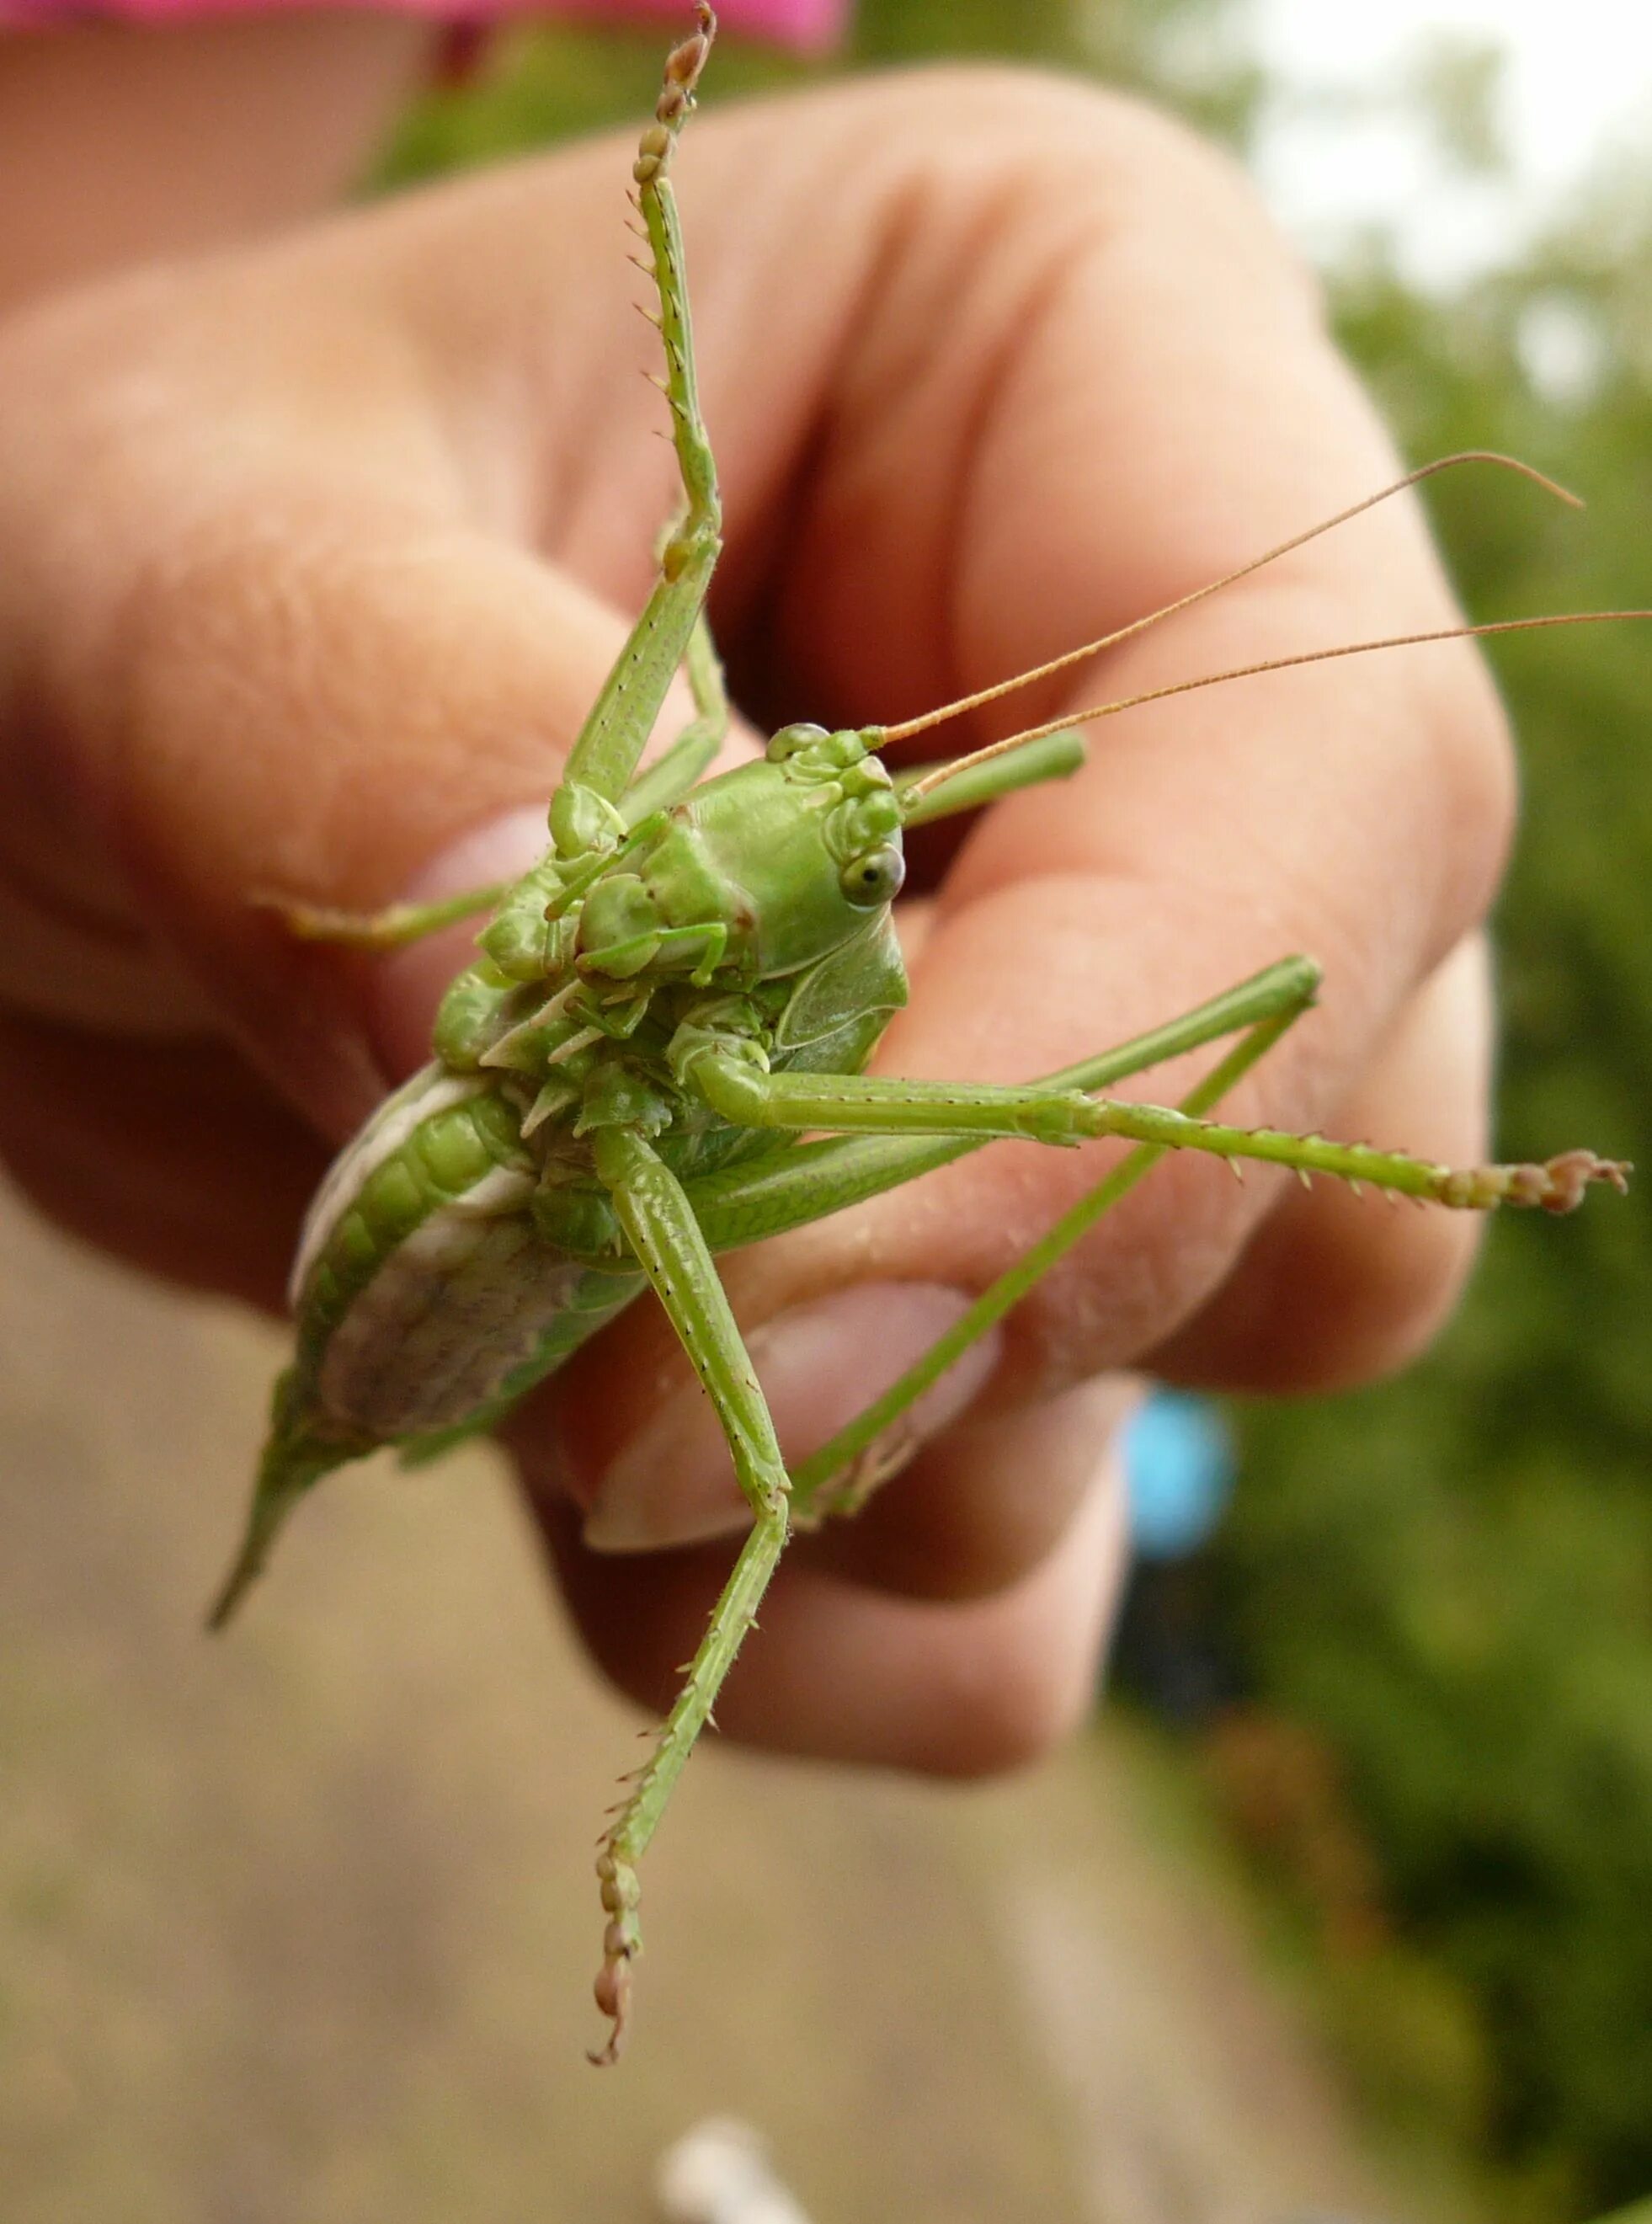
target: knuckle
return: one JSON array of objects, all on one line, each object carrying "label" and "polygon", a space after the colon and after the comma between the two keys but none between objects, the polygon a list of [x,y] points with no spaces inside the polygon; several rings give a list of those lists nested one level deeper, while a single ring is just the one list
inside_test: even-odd
[{"label": "knuckle", "polygon": [[[915,76],[870,81],[848,96],[859,103],[869,164],[899,195],[903,183],[933,199],[925,214],[938,222],[978,211],[983,197],[997,212],[992,235],[1025,266],[1028,238],[1063,253],[1100,239],[1173,237],[1177,246],[1170,262],[1154,258],[1161,273],[1191,260],[1201,272],[1222,269],[1247,281],[1280,286],[1318,320],[1321,296],[1316,278],[1282,232],[1254,185],[1234,158],[1180,121],[1130,94],[1026,65],[965,61],[938,66]],[[961,111],[979,120],[967,135],[956,129]],[[903,130],[889,131],[890,107],[901,111]]]},{"label": "knuckle", "polygon": [[1187,269],[1189,284],[1208,287],[1217,280],[1284,311],[1288,325],[1321,325],[1323,294],[1316,275],[1281,230],[1254,184],[1233,157],[1179,121],[1140,101],[1100,88],[1076,88],[1079,106],[1085,113],[1088,166],[1093,203],[1112,236],[1132,239],[1134,253]]}]

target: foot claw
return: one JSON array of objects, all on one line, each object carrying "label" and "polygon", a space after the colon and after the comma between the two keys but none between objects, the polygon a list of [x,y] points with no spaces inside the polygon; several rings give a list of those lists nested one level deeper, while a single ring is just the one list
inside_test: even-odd
[{"label": "foot claw", "polygon": [[[609,1954],[597,1976],[592,1991],[600,2012],[610,2020],[611,2027],[605,2044],[598,2050],[587,2050],[587,2059],[593,2066],[606,2067],[616,2064],[621,2051],[628,2022],[630,1978],[629,1962],[634,1949],[626,1948]],[[610,1932],[620,1927],[616,1924],[609,1924]]]},{"label": "foot claw", "polygon": [[612,2066],[619,2059],[628,2023],[631,1963],[640,1949],[640,1936],[635,1911],[640,1891],[634,1867],[615,1853],[611,1842],[605,1841],[596,1865],[602,1905],[608,1918],[604,1934],[604,1960],[593,1985],[594,1998],[601,2012],[610,2019],[611,2028],[605,2044],[599,2050],[588,2050],[587,2059],[596,2067]]},{"label": "foot claw", "polygon": [[1570,1212],[1580,1204],[1586,1188],[1593,1183],[1606,1182],[1620,1194],[1627,1194],[1629,1177],[1633,1169],[1630,1162],[1605,1159],[1588,1149],[1578,1149],[1557,1155],[1538,1171],[1545,1178],[1544,1192],[1538,1200],[1545,1210],[1558,1214]]}]

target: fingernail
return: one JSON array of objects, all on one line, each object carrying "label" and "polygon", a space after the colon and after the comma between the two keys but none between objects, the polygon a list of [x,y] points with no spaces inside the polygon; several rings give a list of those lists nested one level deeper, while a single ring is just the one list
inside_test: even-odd
[{"label": "fingernail", "polygon": [[[386,957],[374,969],[369,1025],[373,1047],[388,1071],[398,1076],[412,1072],[429,1057],[432,1021],[443,991],[471,955],[470,945],[487,920],[480,916]],[[521,875],[544,855],[549,839],[543,806],[515,809],[470,831],[425,865],[401,894],[406,902],[426,902]]]},{"label": "fingernail", "polygon": [[[778,1317],[752,1331],[746,1340],[789,1465],[806,1456],[899,1379],[967,1310],[971,1299],[954,1288],[926,1284],[868,1284],[842,1291]],[[725,1440],[709,1400],[695,1382],[675,1392],[614,1460],[602,1478],[583,1526],[584,1542],[595,1551],[618,1553],[660,1550],[738,1532],[750,1524],[750,1510],[738,1489]],[[1001,1338],[995,1328],[963,1354],[899,1422],[903,1451],[937,1434],[971,1402],[997,1364]]]}]

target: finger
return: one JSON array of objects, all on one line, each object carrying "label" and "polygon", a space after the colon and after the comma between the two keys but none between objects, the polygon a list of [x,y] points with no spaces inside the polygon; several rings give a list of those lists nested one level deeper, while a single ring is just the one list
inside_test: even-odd
[{"label": "finger", "polygon": [[9,38],[0,56],[0,196],[9,208],[29,207],[31,222],[9,227],[0,266],[0,298],[9,303],[83,282],[95,273],[228,244],[336,202],[359,180],[360,169],[427,69],[433,33],[424,24],[359,13],[326,16],[318,12],[296,17],[173,23],[160,40],[142,22],[58,23],[49,37]]},{"label": "finger", "polygon": [[1113,1490],[1119,1431],[1141,1399],[1140,1386],[1129,1377],[1110,1376],[1083,1383],[1056,1397],[987,1416],[968,1415],[929,1443],[867,1501],[853,1520],[832,1520],[797,1546],[812,1563],[866,1588],[910,1598],[959,1601],[987,1597],[1019,1583],[1054,1552],[1097,1489]]},{"label": "finger", "polygon": [[[1025,1763],[1068,1734],[1089,1708],[1123,1567],[1122,1491],[1116,1468],[1098,1481],[1055,1546],[1020,1582],[993,1596],[956,1603],[886,1596],[788,1554],[764,1600],[760,1631],[748,1640],[717,1702],[718,1728],[739,1741],[798,1753],[966,1777]],[[680,1682],[680,1665],[697,1646],[729,1556],[713,1547],[625,1560],[590,1553],[578,1544],[577,1519],[554,1483],[536,1500],[547,1541],[582,1637],[606,1676],[650,1710],[665,1707]]]},{"label": "finger", "polygon": [[[1226,167],[1154,117],[1074,87],[999,85],[998,158],[962,196],[936,193],[871,305],[823,483],[805,509],[796,572],[819,591],[806,619],[831,692],[857,700],[905,640],[955,648],[957,685],[977,686],[1189,591],[1393,474],[1391,449],[1325,334],[1298,271]],[[981,936],[960,935],[954,962],[931,951],[894,1041],[909,1058],[1001,1046],[994,1071],[1031,1072],[1052,1047],[1065,1054],[1180,1004],[1289,947],[1312,949],[1328,966],[1327,1008],[1291,1054],[1328,1098],[1341,1092],[1403,999],[1484,910],[1507,841],[1511,784],[1503,725],[1474,652],[1460,648],[1277,675],[1150,711],[1099,730],[1087,774],[989,813],[943,889],[943,934],[970,907],[1041,880],[1078,881],[1055,966],[1034,905],[993,913],[1002,957],[993,979],[978,972]],[[1224,665],[1452,616],[1450,600],[1412,504],[1388,508],[1135,643],[1069,695],[1080,703]],[[894,351],[917,323],[938,269],[962,265],[966,278],[933,372],[897,378]],[[917,599],[936,588],[921,554],[963,502],[972,530],[947,544],[943,611],[923,624]],[[928,430],[873,514],[870,452],[892,453],[922,422]],[[1058,241],[1028,253],[1061,164],[1069,171]],[[1132,890],[1142,909],[1175,912],[1178,957],[1129,919]],[[1088,900],[1092,951],[1074,927]]]},{"label": "finger", "polygon": [[[893,657],[953,653],[955,667],[924,674],[936,692],[995,680],[1200,586],[1395,475],[1391,447],[1324,332],[1302,277],[1245,190],[1216,159],[1157,119],[1080,88],[1009,85],[990,163],[962,197],[935,192],[868,304],[825,469],[804,508],[785,609],[834,698],[869,716],[891,715],[888,694],[867,699]],[[1502,725],[1474,651],[1460,646],[1271,677],[1140,713],[1098,731],[1088,774],[991,813],[947,887],[955,908],[1033,875],[1099,875],[1238,900],[1348,973],[1340,988],[1383,1016],[1484,909],[1507,839],[1510,778]],[[1452,618],[1451,601],[1413,502],[1383,509],[1134,643],[1066,692],[1075,705],[1232,663]],[[946,344],[916,378],[899,376],[895,350],[911,339],[939,269],[963,271]],[[911,450],[873,508],[872,463]],[[1059,237],[1046,237],[1062,164],[1068,172]]]},{"label": "finger", "polygon": [[[868,1587],[914,1595],[963,1599],[1003,1589],[1052,1551],[1093,1482],[1139,1392],[1125,1378],[1101,1378],[1037,1403],[982,1417],[969,1411],[1000,1362],[1001,1346],[988,1338],[911,1410],[875,1464],[888,1479],[851,1524],[835,1520],[800,1538],[791,1549]],[[751,1522],[715,1412],[692,1381],[657,1404],[640,1442],[631,1436],[634,1413],[660,1374],[675,1380],[673,1337],[652,1307],[640,1309],[636,1334],[604,1339],[580,1373],[511,1430],[511,1442],[582,1513],[585,1542],[602,1553],[632,1555],[743,1532]],[[791,1465],[861,1411],[957,1316],[951,1292],[873,1284],[778,1317],[748,1340],[748,1352],[768,1403],[783,1454]],[[874,1353],[872,1372],[842,1363]]]},{"label": "finger", "polygon": [[0,1158],[35,1206],[72,1233],[151,1273],[281,1312],[294,1228],[325,1166],[325,1152],[307,1126],[275,1100],[234,1052],[218,1044],[126,1046],[117,1054],[79,1032],[39,1023],[0,1020]]}]

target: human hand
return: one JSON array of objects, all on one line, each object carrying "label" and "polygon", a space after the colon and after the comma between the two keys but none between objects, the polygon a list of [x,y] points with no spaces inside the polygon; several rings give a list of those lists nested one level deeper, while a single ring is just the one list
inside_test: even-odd
[{"label": "human hand", "polygon": [[[627,150],[614,140],[358,216],[257,254],[147,275],[18,323],[0,338],[0,728],[6,739],[0,1146],[35,1197],[77,1230],[158,1271],[271,1304],[320,1157],[422,1053],[433,998],[457,946],[375,964],[290,943],[255,894],[356,907],[516,870],[538,852],[554,770],[648,585],[652,536],[672,497],[617,229]],[[745,707],[767,720],[892,721],[1031,664],[1194,587],[1393,476],[1388,447],[1321,332],[1309,287],[1222,162],[1127,103],[1031,77],[963,71],[868,83],[697,121],[679,158],[705,410],[719,453],[728,533],[712,610]],[[1137,1031],[1296,948],[1327,962],[1325,1005],[1256,1074],[1237,1116],[1363,1134],[1458,1160],[1479,1154],[1489,1024],[1475,935],[1507,842],[1511,780],[1494,697],[1472,653],[1452,647],[1254,679],[1109,725],[1079,781],[1002,804],[934,874],[911,997],[877,1060],[886,1071],[1018,1080]],[[1402,1214],[1168,1163],[984,1347],[946,1424],[854,1526],[793,1549],[718,1711],[726,1731],[791,1748],[968,1772],[1037,1750],[1084,1708],[1117,1577],[1121,1521],[1107,1435],[1128,1398],[1117,1371],[1146,1361],[1176,1379],[1272,1390],[1359,1379],[1414,1349],[1450,1302],[1473,1238],[1460,1216]],[[792,1456],[860,1406],[1094,1176],[1089,1155],[1004,1148],[726,1265]],[[658,1703],[702,1627],[726,1546],[614,1557],[579,1542],[580,1513],[603,1491],[596,1533],[635,1546],[703,1534],[719,1503],[683,1393],[688,1375],[661,1317],[640,1307],[580,1358],[512,1437],[586,1640],[616,1681]],[[1063,694],[1070,704],[1327,642],[1449,622],[1450,605],[1414,511],[1396,505],[1141,639]]]}]

